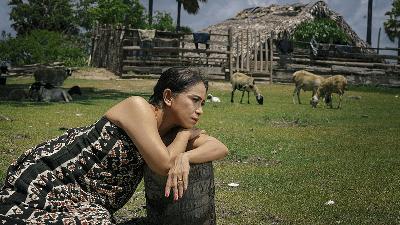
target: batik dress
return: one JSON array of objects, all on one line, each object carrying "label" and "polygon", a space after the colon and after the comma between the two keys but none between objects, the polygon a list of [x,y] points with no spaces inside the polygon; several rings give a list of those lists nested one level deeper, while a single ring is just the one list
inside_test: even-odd
[{"label": "batik dress", "polygon": [[107,118],[103,117],[91,126],[71,129],[59,137],[43,143],[27,151],[14,162],[9,168],[2,188],[0,192],[0,224],[113,224],[112,214],[123,206],[131,197],[142,178],[144,161],[129,137],[123,130],[112,123]]}]

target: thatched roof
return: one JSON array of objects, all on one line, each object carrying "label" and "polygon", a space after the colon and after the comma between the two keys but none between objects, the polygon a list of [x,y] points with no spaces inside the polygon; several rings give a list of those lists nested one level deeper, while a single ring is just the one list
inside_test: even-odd
[{"label": "thatched roof", "polygon": [[[202,31],[206,32],[227,34],[229,27],[233,27],[233,40],[245,30],[256,31],[260,32],[262,40],[268,38],[275,32],[275,37],[279,37],[285,31],[291,35],[302,22],[313,20],[319,18],[329,18],[336,22],[337,24],[348,36],[353,45],[359,47],[364,48],[368,46],[366,42],[361,39],[344,20],[343,17],[336,12],[330,9],[324,1],[312,1],[307,4],[275,5],[275,4],[265,7],[256,7],[245,9],[237,14],[235,17],[228,19],[220,23],[208,27],[202,30]],[[218,41],[225,41],[224,37],[213,36],[211,40]],[[233,46],[235,51],[236,46]]]}]

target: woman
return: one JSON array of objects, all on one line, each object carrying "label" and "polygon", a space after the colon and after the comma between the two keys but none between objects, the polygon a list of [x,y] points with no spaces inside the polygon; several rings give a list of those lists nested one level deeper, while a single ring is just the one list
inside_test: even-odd
[{"label": "woman", "polygon": [[0,193],[0,221],[11,224],[22,223],[40,224],[47,223],[73,224],[77,223],[104,224],[112,224],[112,214],[123,206],[130,198],[142,178],[144,162],[157,174],[168,176],[165,189],[165,196],[174,195],[174,200],[181,198],[188,185],[189,163],[200,163],[219,159],[225,156],[229,150],[220,141],[194,128],[203,112],[202,108],[206,98],[207,83],[200,74],[188,69],[169,69],[161,75],[148,102],[140,97],[129,97],[108,110],[102,118],[93,125],[69,130],[61,136],[41,144],[27,151],[9,167],[3,188]]}]

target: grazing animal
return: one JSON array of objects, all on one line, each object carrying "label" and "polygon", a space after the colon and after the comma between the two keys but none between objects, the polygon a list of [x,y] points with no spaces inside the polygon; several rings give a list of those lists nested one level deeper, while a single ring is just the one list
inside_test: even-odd
[{"label": "grazing animal", "polygon": [[80,86],[74,86],[67,91],[63,88],[55,87],[50,84],[43,84],[39,82],[36,82],[31,85],[29,92],[29,97],[34,100],[37,101],[53,102],[60,101],[70,102],[72,99],[71,95],[76,94],[81,95],[81,91],[79,87]]},{"label": "grazing animal", "polygon": [[67,77],[72,75],[72,71],[71,68],[52,68],[42,67],[37,69],[34,73],[34,77],[36,82],[40,82],[46,84],[50,84],[54,86],[62,86],[62,85],[64,81]]},{"label": "grazing animal", "polygon": [[312,97],[311,104],[314,109],[317,105],[321,97],[324,98],[325,103],[331,107],[329,108],[333,108],[332,98],[332,94],[335,93],[339,95],[339,101],[337,109],[341,107],[341,103],[342,97],[344,93],[344,90],[347,90],[347,80],[344,76],[340,75],[337,75],[325,78],[321,85],[318,89],[316,94]]},{"label": "grazing animal", "polygon": [[302,88],[304,92],[305,91],[312,91],[312,95],[313,97],[316,93],[321,84],[324,79],[323,77],[314,74],[310,72],[303,70],[299,70],[301,71],[297,71],[293,74],[292,79],[295,84],[295,88],[293,92],[293,104],[296,104],[295,99],[295,95],[297,94],[298,103],[301,104],[300,97],[300,92]]},{"label": "grazing animal", "polygon": [[263,97],[255,84],[254,78],[248,76],[242,73],[238,72],[237,72],[232,75],[230,81],[232,85],[231,101],[233,104],[234,93],[236,89],[243,92],[242,93],[240,103],[242,103],[244,92],[247,91],[248,97],[248,104],[250,103],[249,100],[249,93],[251,90],[255,94],[258,104],[262,105],[263,103]]},{"label": "grazing animal", "polygon": [[208,94],[207,98],[207,102],[217,103],[221,102],[220,98],[217,97],[210,94]]}]

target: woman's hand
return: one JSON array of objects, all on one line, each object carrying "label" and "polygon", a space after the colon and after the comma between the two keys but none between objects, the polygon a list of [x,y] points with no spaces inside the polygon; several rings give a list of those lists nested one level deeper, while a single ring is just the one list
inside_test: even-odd
[{"label": "woman's hand", "polygon": [[174,166],[169,170],[168,176],[165,188],[165,197],[169,197],[171,189],[173,189],[174,197],[175,201],[183,197],[184,192],[187,190],[188,184],[188,180],[190,167],[189,160],[186,154],[185,153],[181,153],[176,157]]}]

